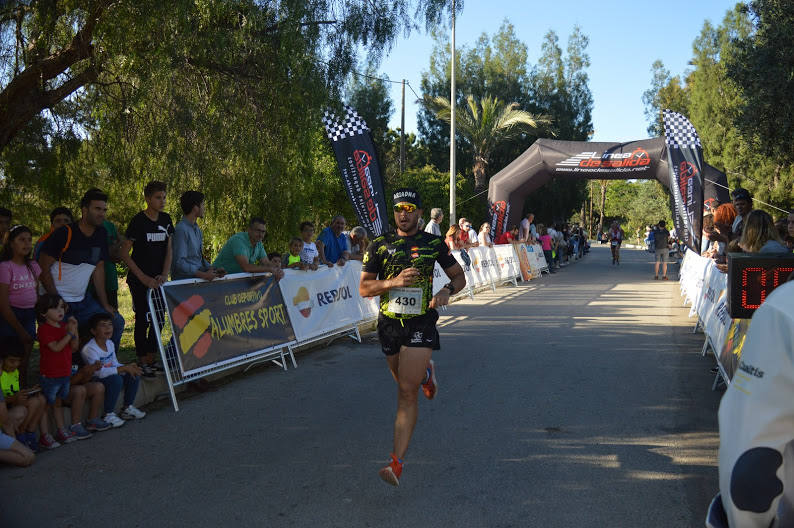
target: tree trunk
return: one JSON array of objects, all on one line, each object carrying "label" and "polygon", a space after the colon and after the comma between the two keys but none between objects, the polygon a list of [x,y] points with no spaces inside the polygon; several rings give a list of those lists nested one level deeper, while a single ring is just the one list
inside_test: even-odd
[{"label": "tree trunk", "polygon": [[593,204],[592,185],[592,181],[588,181],[589,197],[589,208],[588,231],[588,238],[593,240]]},{"label": "tree trunk", "polygon": [[486,164],[485,160],[481,157],[475,156],[474,161],[473,167],[473,171],[475,182],[475,193],[481,192],[487,187]]},{"label": "tree trunk", "polygon": [[604,223],[605,213],[606,192],[608,184],[608,180],[599,180],[601,194],[600,203],[600,218],[597,233],[598,237],[602,232]]},{"label": "tree trunk", "polygon": [[93,34],[95,27],[111,0],[102,0],[93,5],[94,9],[87,18],[84,26],[77,32],[68,46],[29,65],[12,79],[0,93],[0,151],[4,148],[19,131],[35,116],[47,108],[51,108],[78,89],[96,80],[101,68],[98,64],[93,64],[56,87],[45,89],[47,82],[64,75],[77,63],[94,57]]}]

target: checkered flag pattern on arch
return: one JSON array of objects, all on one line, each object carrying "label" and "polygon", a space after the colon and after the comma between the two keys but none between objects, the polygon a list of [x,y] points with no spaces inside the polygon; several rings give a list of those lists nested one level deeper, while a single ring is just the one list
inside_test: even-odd
[{"label": "checkered flag pattern on arch", "polygon": [[673,148],[677,149],[684,148],[702,148],[698,135],[694,127],[686,117],[676,112],[666,109],[663,111],[663,118],[665,133],[665,142],[668,148]]},{"label": "checkered flag pattern on arch", "polygon": [[336,115],[328,110],[326,110],[322,119],[327,135],[333,142],[350,137],[363,134],[369,130],[365,121],[357,113],[354,109],[346,105],[344,119],[339,120]]}]

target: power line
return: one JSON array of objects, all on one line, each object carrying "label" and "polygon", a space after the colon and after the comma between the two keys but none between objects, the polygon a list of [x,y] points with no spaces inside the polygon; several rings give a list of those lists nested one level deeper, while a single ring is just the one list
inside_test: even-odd
[{"label": "power line", "polygon": [[363,73],[354,70],[350,70],[352,74],[374,80],[396,84],[401,84],[404,82],[411,90],[418,100],[423,99],[416,92],[412,86],[409,81],[405,80],[395,81],[387,78],[382,78]]},{"label": "power line", "polygon": [[[789,211],[788,211],[767,203],[753,197],[753,200],[784,213],[789,214]],[[704,181],[707,181],[713,184],[726,189],[730,191],[730,188],[715,181],[704,178]],[[743,174],[734,172],[727,172],[730,174],[738,174],[744,176]],[[754,181],[749,178],[746,178],[752,181]]]}]

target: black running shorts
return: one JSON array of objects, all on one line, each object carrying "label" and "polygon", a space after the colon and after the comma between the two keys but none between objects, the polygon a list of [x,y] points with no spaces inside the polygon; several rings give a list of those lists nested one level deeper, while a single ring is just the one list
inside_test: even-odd
[{"label": "black running shorts", "polygon": [[399,353],[402,346],[422,348],[430,348],[434,350],[440,350],[439,334],[436,328],[436,322],[439,316],[435,309],[429,309],[426,313],[420,316],[400,320],[380,314],[378,318],[377,330],[383,353],[388,356]]}]

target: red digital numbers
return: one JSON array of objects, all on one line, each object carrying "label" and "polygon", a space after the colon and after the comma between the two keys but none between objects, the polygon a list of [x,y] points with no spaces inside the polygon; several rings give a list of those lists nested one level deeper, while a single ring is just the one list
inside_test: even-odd
[{"label": "red digital numbers", "polygon": [[768,293],[769,293],[785,281],[790,273],[794,272],[794,267],[780,267],[769,270],[761,267],[747,267],[742,270],[741,277],[741,308],[746,309],[753,310],[758,308],[764,301]]}]

